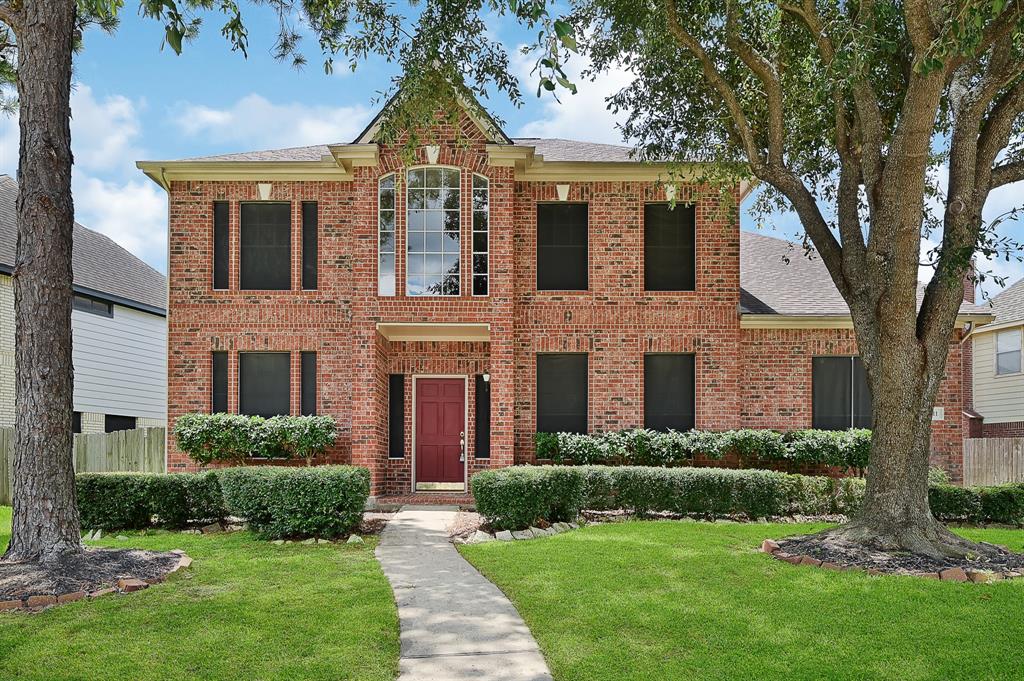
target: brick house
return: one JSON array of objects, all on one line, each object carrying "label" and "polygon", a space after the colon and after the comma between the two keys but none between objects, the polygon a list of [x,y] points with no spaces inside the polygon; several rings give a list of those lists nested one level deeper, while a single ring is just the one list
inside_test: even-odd
[{"label": "brick house", "polygon": [[[666,186],[666,166],[634,162],[626,147],[553,139],[509,139],[484,113],[465,111],[457,128],[439,123],[434,144],[420,148],[418,163],[406,166],[394,149],[375,143],[376,121],[353,142],[172,161],[140,162],[139,167],[169,192],[169,421],[186,412],[315,413],[334,415],[342,432],[328,460],[368,466],[375,496],[425,492],[460,494],[474,471],[534,461],[533,436],[539,430],[601,431],[641,426],[709,429],[865,426],[869,406],[847,309],[821,266],[779,239],[740,232],[738,213],[718,194],[687,185]],[[958,475],[963,427],[960,345],[954,340],[935,422],[934,459]],[[193,467],[170,439],[169,471]],[[987,315],[966,303],[958,326]],[[736,186],[730,201],[741,202],[747,187]]]},{"label": "brick house", "polygon": [[1024,438],[1024,278],[992,297],[990,303],[991,323],[974,327],[971,331],[967,343],[973,361],[965,378],[968,395],[971,400],[966,406],[971,417],[969,437]]}]

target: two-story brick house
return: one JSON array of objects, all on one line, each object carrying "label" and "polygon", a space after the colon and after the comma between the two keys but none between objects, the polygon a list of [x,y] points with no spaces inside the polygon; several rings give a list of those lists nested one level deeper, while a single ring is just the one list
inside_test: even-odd
[{"label": "two-story brick house", "polygon": [[[169,192],[169,420],[192,411],[331,414],[342,433],[328,459],[370,467],[375,496],[425,491],[461,492],[476,470],[534,461],[533,436],[539,430],[599,431],[639,426],[684,429],[847,427],[866,424],[870,408],[847,309],[821,266],[777,239],[740,232],[737,210],[723,210],[720,194],[668,186],[665,166],[635,162],[625,147],[552,139],[510,139],[485,115],[466,112],[459,130],[441,124],[413,166],[375,139],[375,123],[352,142],[138,165]],[[953,342],[935,432],[936,460],[957,474],[962,427],[960,344]],[[192,466],[170,442],[169,471]],[[960,325],[986,312],[966,304]],[[741,201],[745,187],[736,187],[732,200]]]}]

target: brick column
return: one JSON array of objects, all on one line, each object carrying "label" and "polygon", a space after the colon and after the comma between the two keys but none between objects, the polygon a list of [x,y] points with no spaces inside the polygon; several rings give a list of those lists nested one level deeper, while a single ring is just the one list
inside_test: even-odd
[{"label": "brick column", "polygon": [[352,327],[352,450],[351,464],[369,468],[371,480],[371,495],[376,496],[384,494],[386,461],[387,453],[385,448],[387,420],[387,374],[385,341],[378,334],[373,322],[363,322]]}]

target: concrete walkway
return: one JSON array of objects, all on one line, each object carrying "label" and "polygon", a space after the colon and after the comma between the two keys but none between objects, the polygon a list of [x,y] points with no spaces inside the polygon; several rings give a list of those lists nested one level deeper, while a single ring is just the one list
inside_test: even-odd
[{"label": "concrete walkway", "polygon": [[502,592],[460,556],[448,539],[447,528],[456,515],[456,507],[426,506],[404,506],[384,528],[376,553],[395,594],[401,626],[400,681],[553,681],[534,638],[515,609]]}]

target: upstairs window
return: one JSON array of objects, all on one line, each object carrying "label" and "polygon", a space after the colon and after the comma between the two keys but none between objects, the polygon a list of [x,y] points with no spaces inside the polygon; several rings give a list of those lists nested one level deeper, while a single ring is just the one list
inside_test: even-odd
[{"label": "upstairs window", "polygon": [[538,204],[537,210],[537,290],[582,291],[588,289],[588,204]]},{"label": "upstairs window", "polygon": [[395,274],[396,240],[395,174],[390,174],[380,179],[378,194],[378,296],[394,296],[396,292]]},{"label": "upstairs window", "polygon": [[1022,370],[1022,330],[1018,328],[996,333],[996,375],[1019,374]]},{"label": "upstairs window", "polygon": [[286,203],[242,203],[241,208],[240,245],[240,288],[246,290],[287,290],[291,288],[291,205]]},{"label": "upstairs window", "polygon": [[406,291],[408,296],[460,296],[460,255],[461,245],[460,222],[460,171],[456,169],[429,167],[409,170],[407,177],[407,236]]},{"label": "upstairs window", "polygon": [[871,428],[871,397],[862,360],[858,357],[813,357],[812,362],[812,427],[817,429],[834,430],[843,430],[851,428]]},{"label": "upstairs window", "polygon": [[267,417],[290,414],[290,352],[245,352],[238,355],[239,387],[239,410],[241,414]]},{"label": "upstairs window", "polygon": [[695,206],[678,204],[671,210],[669,203],[645,204],[644,211],[644,290],[649,291],[695,291]]},{"label": "upstairs window", "polygon": [[229,203],[225,201],[215,201],[213,205],[214,209],[214,220],[213,257],[214,261],[213,280],[213,289],[228,290],[229,282],[229,252],[230,248],[229,225]]},{"label": "upstairs window", "polygon": [[79,311],[106,317],[113,317],[112,304],[108,302],[87,296],[75,294],[73,298],[73,309]]},{"label": "upstairs window", "polygon": [[472,292],[474,296],[488,296],[489,286],[489,181],[485,176],[473,175],[473,192],[472,197],[473,209],[472,248]]}]

